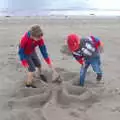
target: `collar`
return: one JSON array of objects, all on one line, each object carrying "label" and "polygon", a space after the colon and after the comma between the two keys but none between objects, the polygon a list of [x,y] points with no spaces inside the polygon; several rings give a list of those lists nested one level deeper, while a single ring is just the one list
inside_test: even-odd
[{"label": "collar", "polygon": [[27,36],[30,37],[31,33],[29,32],[31,31],[27,32]]}]

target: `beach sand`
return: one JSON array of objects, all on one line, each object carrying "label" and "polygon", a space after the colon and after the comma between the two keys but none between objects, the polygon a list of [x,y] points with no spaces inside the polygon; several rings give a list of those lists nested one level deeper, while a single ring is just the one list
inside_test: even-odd
[{"label": "beach sand", "polygon": [[[78,17],[63,17],[59,18],[49,17],[1,17],[0,20],[0,76],[0,120],[102,120],[120,120],[120,61],[120,34],[119,36],[120,28],[120,18],[116,18]],[[24,81],[26,77],[25,71],[21,66],[17,53],[18,45],[20,39],[23,34],[32,24],[39,24],[42,28],[44,32],[45,41],[48,48],[48,51],[52,59],[57,71],[59,72],[63,80],[62,84],[51,83],[52,75],[51,71],[48,67],[39,53],[40,57],[42,61],[44,72],[48,79],[49,83],[47,84],[36,78],[35,84],[38,87],[34,89],[30,88],[29,89],[24,87]],[[103,42],[105,47],[102,56],[102,66],[104,73],[104,84],[97,84],[95,78],[95,73],[93,73],[91,67],[88,71],[87,77],[86,79],[85,88],[81,88],[78,84],[79,80],[79,76],[80,66],[67,52],[64,41],[68,33],[77,33],[82,36],[87,36],[92,33],[94,35],[100,37]]]}]

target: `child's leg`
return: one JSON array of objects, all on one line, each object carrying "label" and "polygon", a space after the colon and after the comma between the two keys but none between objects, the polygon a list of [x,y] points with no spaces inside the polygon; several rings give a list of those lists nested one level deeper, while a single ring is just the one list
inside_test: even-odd
[{"label": "child's leg", "polygon": [[31,85],[33,81],[34,72],[28,72],[27,75],[27,80],[25,81],[26,85]]},{"label": "child's leg", "polygon": [[37,68],[36,71],[36,77],[39,77],[42,73],[42,69],[41,65],[35,67]]},{"label": "child's leg", "polygon": [[35,70],[35,65],[33,61],[31,56],[29,56],[28,61],[28,66],[29,64],[27,76],[27,80],[25,81],[26,85],[27,86],[31,86],[33,82],[34,74],[34,73],[36,69]]},{"label": "child's leg", "polygon": [[37,67],[37,71],[38,77],[40,75],[42,71],[41,68],[41,64],[40,60],[35,52],[32,54],[32,60],[34,63],[35,67]]},{"label": "child's leg", "polygon": [[40,59],[38,57],[36,53],[33,53],[32,55],[32,59],[34,63],[37,68],[37,76],[39,79],[40,77],[42,81],[43,80],[45,82],[47,82],[47,78],[42,74],[41,65]]},{"label": "child's leg", "polygon": [[80,86],[84,86],[84,83],[86,75],[87,70],[89,66],[89,63],[86,63],[85,66],[82,66],[80,72]]},{"label": "child's leg", "polygon": [[91,65],[94,71],[95,73],[96,71],[97,77],[96,79],[99,81],[102,79],[102,74],[101,65],[100,56],[96,56],[98,57],[93,58],[92,62],[91,60]]}]

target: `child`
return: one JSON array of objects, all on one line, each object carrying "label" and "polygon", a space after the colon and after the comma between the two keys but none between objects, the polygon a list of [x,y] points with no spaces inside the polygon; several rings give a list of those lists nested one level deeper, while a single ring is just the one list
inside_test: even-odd
[{"label": "child", "polygon": [[34,73],[36,69],[37,66],[39,74],[39,75],[41,78],[42,79],[46,82],[47,82],[46,78],[41,72],[41,63],[35,51],[35,49],[38,45],[39,47],[39,48],[44,58],[44,59],[48,65],[53,71],[53,73],[57,74],[56,73],[56,72],[52,65],[52,63],[49,56],[48,55],[46,47],[44,43],[43,34],[43,33],[39,25],[33,25],[28,32],[26,32],[24,36],[22,38],[20,42],[19,49],[19,54],[22,66],[23,66],[28,69],[28,72],[27,77],[28,77],[26,81],[26,87],[31,87],[35,88],[37,87],[33,85],[33,79]]},{"label": "child", "polygon": [[72,54],[75,58],[82,66],[81,65],[80,76],[80,86],[84,86],[84,83],[87,70],[90,65],[92,66],[94,73],[95,71],[97,75],[96,79],[97,81],[101,81],[102,79],[102,71],[100,65],[101,65],[100,56],[100,51],[101,53],[103,49],[103,45],[101,41],[97,37],[91,36],[84,38],[80,38],[78,35],[74,34],[70,34],[69,36],[68,34],[67,41],[68,46],[69,50],[73,53]]}]

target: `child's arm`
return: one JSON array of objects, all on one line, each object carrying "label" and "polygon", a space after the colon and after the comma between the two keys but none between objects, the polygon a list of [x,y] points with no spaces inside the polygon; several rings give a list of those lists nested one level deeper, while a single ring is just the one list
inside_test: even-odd
[{"label": "child's arm", "polygon": [[84,64],[84,60],[83,56],[78,56],[73,54],[74,58],[82,65]]},{"label": "child's arm", "polygon": [[101,54],[104,50],[103,47],[104,47],[103,43],[99,38],[95,37],[95,38],[97,42],[98,48]]},{"label": "child's arm", "polygon": [[100,52],[101,52],[105,51],[103,49],[104,44],[103,43],[99,38],[92,36],[90,36],[94,42],[96,47],[96,48],[100,50]]},{"label": "child's arm", "polygon": [[24,52],[25,47],[27,40],[23,37],[20,42],[19,49],[18,53],[22,64],[24,67],[28,67],[27,57]]},{"label": "child's arm", "polygon": [[96,48],[100,47],[101,45],[103,48],[103,43],[98,37],[90,36],[94,42],[96,46]]},{"label": "child's arm", "polygon": [[47,64],[49,65],[53,64],[51,62],[51,60],[48,54],[47,49],[46,47],[43,39],[42,38],[39,42],[39,47],[43,57]]},{"label": "child's arm", "polygon": [[39,44],[39,47],[41,52],[44,59],[48,65],[52,70],[53,74],[53,79],[52,77],[53,81],[55,80],[56,81],[59,77],[60,76],[56,71],[49,56],[47,50],[46,45],[45,47],[44,39],[41,39],[38,44]]}]

